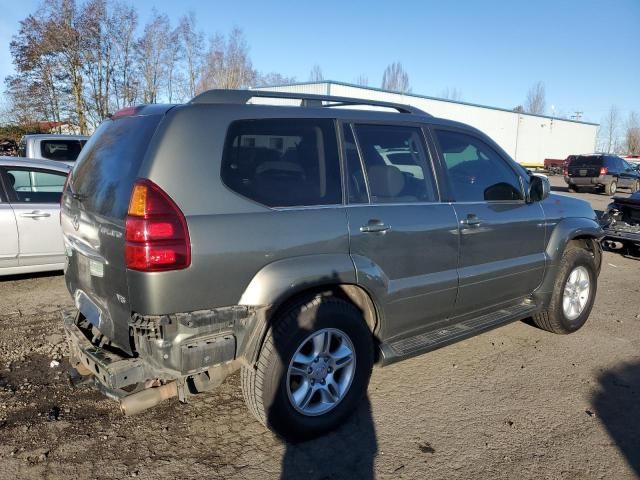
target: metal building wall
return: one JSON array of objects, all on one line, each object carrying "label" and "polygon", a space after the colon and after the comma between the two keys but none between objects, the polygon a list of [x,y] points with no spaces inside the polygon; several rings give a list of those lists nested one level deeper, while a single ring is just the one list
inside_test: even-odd
[{"label": "metal building wall", "polygon": [[319,82],[260,88],[264,90],[269,90],[351,97],[408,104],[421,109],[437,117],[463,122],[475,127],[487,134],[518,162],[531,166],[542,165],[545,158],[555,158],[562,159],[571,154],[594,152],[598,125],[593,124],[520,113],[501,109],[409,94],[409,95],[336,82]]}]

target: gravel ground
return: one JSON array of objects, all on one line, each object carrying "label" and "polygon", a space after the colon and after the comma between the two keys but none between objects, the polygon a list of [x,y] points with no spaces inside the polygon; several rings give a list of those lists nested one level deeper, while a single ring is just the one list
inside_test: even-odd
[{"label": "gravel ground", "polygon": [[[67,349],[63,339],[60,312],[72,304],[60,274],[11,277],[0,282],[0,478],[229,478],[234,479],[303,478],[484,478],[615,479],[640,478],[640,261],[606,252],[595,306],[587,325],[574,335],[557,337],[521,321],[446,348],[373,372],[368,398],[353,419],[336,432],[318,440],[297,445],[283,444],[249,416],[242,401],[237,374],[214,393],[194,397],[187,406],[171,401],[130,419],[122,416],[116,404],[86,387],[70,388],[65,373]],[[601,211],[609,201],[604,195],[580,194]],[[552,182],[562,190],[557,176]]]}]

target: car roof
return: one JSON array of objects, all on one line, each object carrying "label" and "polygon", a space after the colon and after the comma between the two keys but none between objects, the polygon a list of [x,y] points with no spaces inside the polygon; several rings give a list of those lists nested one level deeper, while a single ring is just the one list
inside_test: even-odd
[{"label": "car roof", "polygon": [[44,168],[66,173],[70,171],[72,167],[63,163],[58,161],[46,160],[32,159],[20,157],[16,157],[0,156],[0,167],[21,167]]},{"label": "car roof", "polygon": [[26,139],[46,139],[75,140],[79,140],[88,139],[90,136],[82,135],[60,134],[28,134],[23,136]]}]

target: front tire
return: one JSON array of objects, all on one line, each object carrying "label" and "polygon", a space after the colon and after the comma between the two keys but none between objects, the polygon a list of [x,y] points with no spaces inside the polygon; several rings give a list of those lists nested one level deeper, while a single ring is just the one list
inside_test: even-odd
[{"label": "front tire", "polygon": [[302,300],[291,305],[278,315],[268,332],[255,368],[243,367],[241,374],[243,396],[248,408],[261,423],[286,440],[295,441],[313,438],[338,427],[355,409],[366,392],[373,364],[373,339],[359,309],[354,305],[338,297],[318,295],[310,299]]},{"label": "front tire", "polygon": [[597,288],[597,268],[594,256],[586,249],[574,246],[570,246],[565,252],[562,257],[550,303],[548,309],[533,316],[533,321],[538,327],[553,333],[564,334],[575,332],[583,326],[588,318],[592,308]]}]

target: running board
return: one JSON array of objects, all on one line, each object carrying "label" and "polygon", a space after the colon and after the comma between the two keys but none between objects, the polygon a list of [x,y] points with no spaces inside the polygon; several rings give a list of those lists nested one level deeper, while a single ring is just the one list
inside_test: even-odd
[{"label": "running board", "polygon": [[386,365],[413,356],[437,349],[511,322],[524,319],[532,315],[537,310],[535,304],[520,304],[512,307],[505,308],[480,316],[449,325],[449,326],[381,345],[383,357],[381,364]]}]

